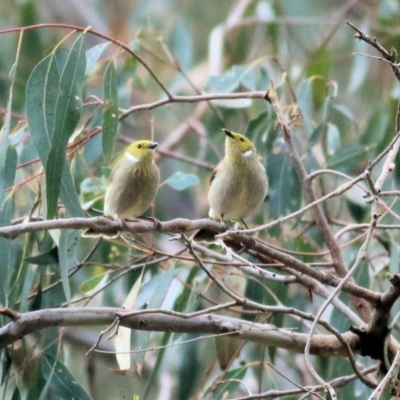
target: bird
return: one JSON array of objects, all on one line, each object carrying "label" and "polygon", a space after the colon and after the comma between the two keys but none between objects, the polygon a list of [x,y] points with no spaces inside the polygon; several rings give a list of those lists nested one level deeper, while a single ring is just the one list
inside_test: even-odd
[{"label": "bird", "polygon": [[[233,132],[227,129],[223,129],[226,135],[225,144],[225,155],[211,174],[208,196],[209,210],[209,218],[226,224],[226,221],[233,220],[237,220],[242,222],[247,227],[244,220],[256,211],[262,204],[268,192],[268,179],[265,168],[262,163],[258,160],[256,148],[252,142],[245,136],[239,133]],[[208,229],[201,229],[192,236],[193,241],[213,241],[216,233],[215,231]]]},{"label": "bird", "polygon": [[[122,229],[125,223],[122,219],[134,219],[142,216],[149,207],[156,195],[158,189],[160,178],[160,173],[158,168],[155,164],[153,158],[154,149],[158,146],[157,142],[146,140],[138,140],[131,144],[116,163],[112,170],[108,181],[104,199],[104,216],[119,221]],[[83,231],[82,236],[89,237],[104,236],[110,238],[118,236],[115,232],[111,235],[98,232],[91,228]]]}]

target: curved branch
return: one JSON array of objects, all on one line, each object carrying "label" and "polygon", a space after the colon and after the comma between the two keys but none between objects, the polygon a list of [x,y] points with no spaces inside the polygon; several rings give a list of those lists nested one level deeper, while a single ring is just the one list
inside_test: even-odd
[{"label": "curved branch", "polygon": [[[161,232],[162,233],[179,233],[195,231],[199,229],[209,229],[218,232],[224,232],[227,228],[218,222],[209,219],[191,220],[180,218],[156,224],[151,220],[141,219],[130,221],[127,220],[125,225],[121,227],[118,221],[111,220],[104,217],[96,217],[92,218],[75,218],[29,222],[11,226],[0,228],[0,237],[13,238],[23,233],[54,229],[89,229],[100,234],[115,234],[120,232],[141,233]],[[241,249],[245,247],[246,251],[252,250],[257,253],[271,258],[313,278],[324,284],[335,287],[339,285],[341,281],[340,278],[332,276],[310,266],[294,257],[277,250],[259,241],[255,241],[253,237],[245,234],[232,231],[229,235],[224,237],[224,242],[229,246],[235,249]],[[349,282],[343,286],[343,290],[348,293],[366,300],[374,306],[380,298],[380,293],[375,292]]]},{"label": "curved branch", "polygon": [[[287,349],[293,352],[303,353],[307,340],[308,334],[295,333],[289,330],[277,328],[270,324],[263,324],[217,315],[208,314],[194,317],[189,319],[158,313],[142,315],[144,314],[130,316],[119,321],[120,325],[137,330],[188,333],[216,334],[230,332],[236,332],[244,340],[271,346]],[[58,308],[48,309],[21,314],[14,313],[5,308],[0,309],[0,313],[13,319],[10,323],[0,329],[0,348],[7,346],[27,335],[49,327],[84,326],[105,326],[111,324],[115,321],[117,313],[124,314],[127,310],[120,308],[89,308],[82,308],[78,307],[69,309]],[[346,357],[347,353],[338,340],[334,335],[315,335],[312,342],[311,353],[329,357]],[[346,332],[342,336],[354,353],[358,353],[359,337],[351,332]]]}]

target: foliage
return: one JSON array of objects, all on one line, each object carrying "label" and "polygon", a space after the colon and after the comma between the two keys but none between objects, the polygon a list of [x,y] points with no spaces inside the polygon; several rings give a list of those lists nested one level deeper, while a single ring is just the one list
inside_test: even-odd
[{"label": "foliage", "polygon": [[[397,152],[399,80],[389,62],[391,48],[400,50],[400,38],[396,29],[400,8],[395,0],[381,0],[367,5],[352,1],[326,2],[287,0],[221,1],[217,3],[200,1],[98,2],[74,2],[74,16],[61,0],[45,10],[41,2],[17,2],[5,6],[0,17],[1,58],[0,101],[4,119],[0,134],[0,304],[1,392],[4,398],[178,398],[247,398],[250,394],[265,393],[264,398],[297,398],[304,387],[324,393],[318,377],[309,375],[310,363],[324,382],[331,382],[331,398],[380,398],[359,378],[340,344],[336,355],[318,342],[323,335],[336,344],[338,331],[348,341],[361,371],[384,359],[365,350],[358,329],[370,321],[378,353],[386,346],[388,363],[393,365],[382,382],[384,399],[396,388],[397,373],[394,339],[399,340],[397,276],[400,254],[398,190],[400,175],[394,160]],[[246,222],[250,228],[265,226],[251,236],[236,231],[224,237],[226,248],[215,244],[191,244],[187,239],[199,226],[222,227],[206,220],[208,176],[223,154],[223,127],[246,134],[254,143],[269,175],[269,192],[265,204]],[[151,219],[129,222],[131,232],[112,239],[82,238],[81,229],[98,223],[110,166],[129,142],[147,138],[160,142],[155,160],[161,171],[161,186],[148,216],[159,219],[161,228]],[[122,359],[132,366],[121,372],[115,354],[116,313],[123,313],[122,306],[143,313],[119,321],[123,347],[133,352]],[[365,56],[377,54],[377,47],[352,37],[358,32],[345,23],[346,19],[390,51],[385,61]],[[214,345],[232,347],[237,356],[221,371]],[[33,326],[14,340],[7,328]],[[308,337],[312,343],[311,354],[303,354]],[[115,229],[119,223],[105,220],[102,226]],[[303,347],[289,340],[291,336],[304,339]],[[345,285],[332,294],[349,271]],[[379,312],[379,300],[387,308]],[[316,201],[319,208],[306,207]],[[390,327],[392,341],[386,339]]]}]

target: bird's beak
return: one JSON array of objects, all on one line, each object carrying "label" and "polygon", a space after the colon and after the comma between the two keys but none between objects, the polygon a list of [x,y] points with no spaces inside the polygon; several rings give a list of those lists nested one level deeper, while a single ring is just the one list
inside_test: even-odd
[{"label": "bird's beak", "polygon": [[155,149],[159,144],[156,142],[152,142],[148,147],[151,149]]},{"label": "bird's beak", "polygon": [[233,135],[231,131],[227,129],[223,128],[222,130],[224,131],[226,135],[232,138],[233,138]]}]

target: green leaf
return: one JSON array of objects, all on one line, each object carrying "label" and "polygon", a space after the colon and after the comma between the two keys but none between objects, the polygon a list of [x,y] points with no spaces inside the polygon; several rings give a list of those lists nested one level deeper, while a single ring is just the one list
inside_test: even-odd
[{"label": "green leaf", "polygon": [[84,293],[86,293],[92,290],[97,286],[101,283],[100,282],[104,279],[104,277],[109,275],[108,273],[104,273],[95,276],[85,281],[80,285],[79,290]]},{"label": "green leaf", "polygon": [[331,156],[337,152],[340,148],[340,134],[338,129],[336,125],[329,123],[327,125],[327,141],[326,139],[327,145],[327,151],[330,156]]},{"label": "green leaf", "polygon": [[213,394],[212,399],[217,399],[230,398],[229,394],[233,395],[233,394],[239,387],[240,383],[244,378],[247,372],[248,368],[247,366],[228,371],[224,378],[225,383],[218,385],[217,389]]},{"label": "green leaf", "polygon": [[368,153],[368,151],[371,149],[366,146],[355,145],[351,145],[346,148],[344,148],[338,153],[328,159],[326,167],[330,169],[334,169],[344,165],[345,166],[351,165],[355,165],[361,158],[365,158]]},{"label": "green leaf", "polygon": [[80,188],[80,192],[82,196],[86,199],[87,198],[91,198],[96,197],[105,192],[106,186],[104,179],[94,177],[92,178],[85,178],[81,183]]},{"label": "green leaf", "polygon": [[[291,212],[297,210],[301,203],[301,185],[298,178],[293,169],[288,158],[285,153],[282,147],[280,152],[269,154],[267,173],[270,179],[270,197],[269,204],[270,216],[274,219]],[[296,193],[296,196],[288,195],[291,193]]]},{"label": "green leaf", "polygon": [[67,229],[61,231],[59,242],[58,255],[59,259],[62,284],[67,302],[71,301],[71,295],[68,272],[70,268],[74,267],[76,265],[77,259],[75,252],[80,235],[78,231]]},{"label": "green leaf", "polygon": [[312,58],[311,61],[307,67],[307,77],[317,77],[322,79],[316,80],[313,90],[313,100],[315,104],[320,105],[324,102],[327,94],[327,90],[326,83],[329,79],[330,70],[332,65],[331,52],[327,50],[325,46],[319,48]]},{"label": "green leaf", "polygon": [[255,86],[253,72],[248,76],[251,71],[252,67],[236,65],[231,68],[223,74],[219,76],[212,76],[207,80],[206,86],[212,88],[214,92],[223,92],[228,93],[232,92],[238,88],[241,83],[244,85],[253,89]]},{"label": "green leaf", "polygon": [[68,370],[65,365],[49,354],[45,354],[42,358],[42,372],[44,377],[49,383],[51,392],[63,399],[69,399],[90,400],[91,398]]},{"label": "green leaf", "polygon": [[[0,237],[0,276],[0,304],[8,304],[8,297],[11,289],[10,284],[10,276],[12,276],[14,263],[16,256],[16,252],[17,250],[14,242],[10,239]],[[0,227],[10,225],[13,212],[13,201],[11,197],[7,197],[0,208]]]},{"label": "green leaf", "polygon": [[[36,65],[29,78],[26,91],[26,106],[31,138],[41,161],[44,166],[47,164],[48,156],[50,149],[51,137],[53,133],[55,112],[55,106],[58,94],[60,77],[58,67],[54,58],[54,54],[50,54]],[[60,197],[65,206],[72,216],[85,216],[81,208],[72,177],[66,161],[63,160],[64,166],[62,174]]]},{"label": "green leaf", "polygon": [[116,74],[113,61],[111,61],[107,67],[105,73],[103,87],[104,98],[103,111],[102,138],[102,143],[103,155],[107,162],[110,162],[113,151],[115,135],[116,135],[118,126],[118,95]]},{"label": "green leaf", "polygon": [[4,188],[9,188],[13,186],[14,184],[15,176],[17,165],[18,157],[17,152],[14,146],[9,145],[6,150],[6,159],[4,173]]},{"label": "green leaf", "polygon": [[[348,91],[353,92],[359,88],[366,80],[368,76],[370,61],[367,57],[360,55],[369,52],[369,45],[363,41],[359,40],[355,40],[357,41],[352,41],[355,45],[353,53],[354,61],[352,70],[350,75],[348,79],[349,84]],[[369,29],[365,26],[361,26],[360,29],[365,32]]]},{"label": "green leaf", "polygon": [[334,105],[333,108],[334,108],[342,114],[346,116],[349,120],[353,121],[355,119],[354,114],[350,107],[344,104],[337,104],[339,105]]},{"label": "green leaf", "polygon": [[84,35],[80,35],[75,42],[70,50],[63,70],[60,77],[59,91],[57,91],[54,124],[54,129],[51,135],[51,144],[47,162],[45,166],[46,174],[47,217],[49,219],[54,218],[57,213],[57,204],[60,191],[61,181],[66,151],[66,146],[70,137],[77,125],[82,111],[82,94],[81,94],[86,64],[84,44]]},{"label": "green leaf", "polygon": [[[149,296],[148,300],[144,300],[147,304],[147,308],[152,309],[161,307],[167,294],[176,273],[176,268],[171,268],[160,275],[158,275],[145,285],[146,287],[147,285],[146,292]],[[136,343],[136,347],[140,349],[144,349],[147,347],[149,339],[151,332],[147,331],[139,331]],[[146,353],[145,351],[134,354],[134,358],[137,364],[142,364]],[[135,309],[139,309],[140,305],[139,304],[143,302],[143,298],[140,294],[135,305]]]},{"label": "green leaf", "polygon": [[6,347],[3,347],[0,351],[1,374],[0,386],[3,386],[5,382],[8,378],[10,376],[12,364],[12,359],[10,354],[10,350]]},{"label": "green leaf", "polygon": [[167,179],[164,183],[167,184],[174,189],[178,191],[180,191],[186,189],[199,183],[199,180],[197,176],[192,174],[186,174],[179,171],[177,172],[176,172]]},{"label": "green leaf", "polygon": [[26,256],[25,261],[31,264],[41,265],[45,265],[58,264],[59,260],[58,255],[58,249],[57,247],[53,247],[52,249],[44,253],[40,254],[36,256],[27,257]]},{"label": "green leaf", "polygon": [[88,75],[95,65],[102,54],[106,48],[110,43],[111,42],[106,42],[95,46],[89,49],[86,53],[86,66],[85,75]]},{"label": "green leaf", "polygon": [[168,46],[172,51],[173,55],[177,58],[182,68],[186,70],[190,67],[192,60],[193,52],[193,48],[192,37],[190,32],[186,23],[185,23],[180,19],[174,23],[168,39]]},{"label": "green leaf", "polygon": [[298,105],[301,111],[304,123],[304,126],[309,134],[311,134],[313,130],[312,124],[313,112],[313,92],[312,88],[315,77],[313,77],[306,80],[303,80],[298,87],[296,95],[297,97]]},{"label": "green leaf", "polygon": [[10,168],[7,166],[8,160],[7,161],[8,154],[9,134],[10,136],[11,125],[12,109],[11,109],[13,98],[13,88],[15,80],[15,73],[17,66],[17,60],[13,65],[10,74],[11,80],[8,99],[7,100],[7,108],[5,116],[3,125],[0,131],[0,209],[4,199],[4,190],[7,186],[6,178],[9,172],[5,171]]},{"label": "green leaf", "polygon": [[21,394],[17,386],[16,386],[14,390],[13,394],[11,398],[11,400],[21,400],[22,398]]},{"label": "green leaf", "polygon": [[101,169],[102,175],[104,175],[104,177],[108,179],[110,177],[112,170],[113,169],[108,166],[102,166]]}]

